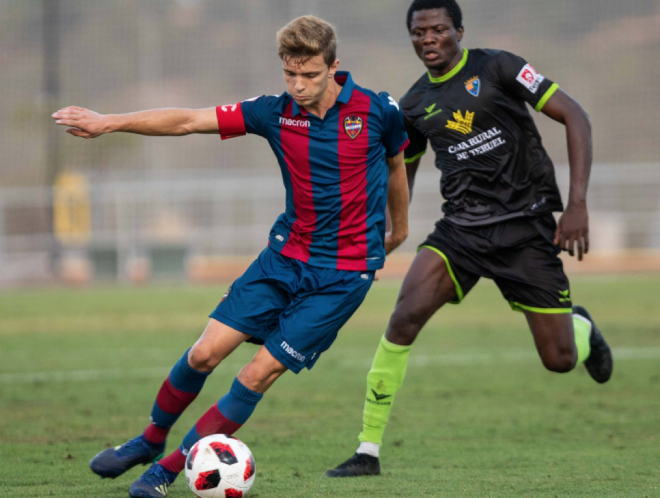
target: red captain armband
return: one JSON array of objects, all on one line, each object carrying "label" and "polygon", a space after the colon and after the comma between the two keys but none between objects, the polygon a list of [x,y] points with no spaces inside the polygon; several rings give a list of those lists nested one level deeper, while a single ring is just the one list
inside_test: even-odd
[{"label": "red captain armband", "polygon": [[225,105],[216,107],[216,113],[221,139],[224,140],[245,135],[246,131],[245,123],[241,106],[240,102],[233,105]]}]

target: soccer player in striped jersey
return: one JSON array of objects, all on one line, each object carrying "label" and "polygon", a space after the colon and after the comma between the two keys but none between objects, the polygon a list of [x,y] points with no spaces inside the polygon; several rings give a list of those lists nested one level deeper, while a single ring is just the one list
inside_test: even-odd
[{"label": "soccer player in striped jersey", "polygon": [[[462,13],[455,0],[415,0],[408,9],[407,24],[413,47],[427,69],[400,101],[411,143],[405,154],[410,189],[428,141],[436,156],[436,166],[442,173],[441,188],[444,216],[421,246],[404,280],[389,326],[379,345],[368,378],[360,445],[354,456],[325,474],[331,478],[379,474],[379,449],[395,395],[403,381],[411,345],[427,321],[446,303],[459,303],[482,277],[493,279],[513,310],[524,313],[543,364],[549,371],[568,372],[583,362],[592,378],[602,384],[610,378],[613,363],[610,349],[585,308],[572,305],[569,283],[558,255],[563,248],[580,260],[588,250],[588,220],[586,194],[591,162],[591,137],[589,119],[580,105],[521,57],[504,51],[460,48],[463,35]],[[526,104],[566,126],[570,169],[570,192],[565,211],[555,180],[554,170]],[[552,213],[564,211],[557,225]]]},{"label": "soccer player in striped jersey", "polygon": [[[202,336],[177,362],[158,393],[145,433],[121,446],[101,452],[90,462],[91,470],[104,477],[117,477],[137,464],[151,462],[163,452],[168,431],[200,391],[212,370],[246,340],[263,344],[252,361],[239,372],[230,390],[198,420],[175,451],[150,467],[130,488],[130,497],[161,498],[184,467],[189,449],[202,437],[217,433],[232,434],[245,423],[268,388],[288,369],[296,373],[315,364],[321,354],[331,346],[339,330],[361,304],[374,279],[375,271],[382,268],[386,256],[407,237],[408,188],[402,152],[409,143],[398,104],[384,92],[379,94],[356,85],[349,73],[338,71],[335,28],[317,17],[306,16],[293,20],[278,33],[279,51],[288,92],[202,110],[166,109],[105,116],[79,107],[64,108],[52,116],[74,136],[90,139],[109,132],[127,132],[148,135],[184,135],[192,133],[220,134],[223,139],[254,133],[267,139],[278,161],[286,190],[286,209],[272,227],[267,248],[233,285],[214,311]],[[390,231],[386,233],[386,207],[392,220]]]}]

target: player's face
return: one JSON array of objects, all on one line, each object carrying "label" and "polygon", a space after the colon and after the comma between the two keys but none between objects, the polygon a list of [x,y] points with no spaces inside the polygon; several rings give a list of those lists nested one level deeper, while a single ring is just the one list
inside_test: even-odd
[{"label": "player's face", "polygon": [[446,8],[415,11],[412,16],[410,34],[412,43],[418,56],[431,71],[440,73],[447,69],[460,52],[460,43],[463,33],[463,27],[456,29],[451,18],[447,13]]},{"label": "player's face", "polygon": [[312,107],[319,103],[323,98],[330,82],[335,72],[339,61],[335,61],[332,66],[328,67],[324,60],[323,55],[317,55],[310,59],[301,63],[300,59],[283,59],[283,68],[284,78],[287,84],[287,89],[289,93],[298,104],[303,106]]}]

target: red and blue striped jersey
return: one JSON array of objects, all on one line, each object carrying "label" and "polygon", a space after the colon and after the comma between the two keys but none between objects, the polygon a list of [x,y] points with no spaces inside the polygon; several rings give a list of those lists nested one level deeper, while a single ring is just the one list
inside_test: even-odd
[{"label": "red and blue striped jersey", "polygon": [[402,114],[396,102],[385,92],[379,94],[355,85],[349,72],[336,72],[336,81],[343,86],[335,104],[322,119],[299,107],[289,94],[259,97],[228,106],[219,106],[216,110],[221,137],[225,139],[252,133],[266,138],[277,158],[286,190],[286,210],[276,221],[270,232],[269,246],[284,255],[318,267],[361,271],[382,269],[385,259],[384,240],[386,207],[389,171],[385,157],[394,157],[409,145]]}]

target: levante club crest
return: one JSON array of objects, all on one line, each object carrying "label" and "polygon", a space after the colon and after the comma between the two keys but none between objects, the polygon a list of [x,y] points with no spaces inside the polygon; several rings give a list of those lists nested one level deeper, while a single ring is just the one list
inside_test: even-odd
[{"label": "levante club crest", "polygon": [[363,126],[363,120],[358,116],[349,116],[344,119],[343,123],[344,129],[346,133],[351,139],[355,139],[359,135],[362,130]]},{"label": "levante club crest", "polygon": [[469,80],[465,82],[465,87],[468,92],[472,95],[476,97],[479,95],[480,87],[480,80],[478,76],[476,76],[469,79]]}]

